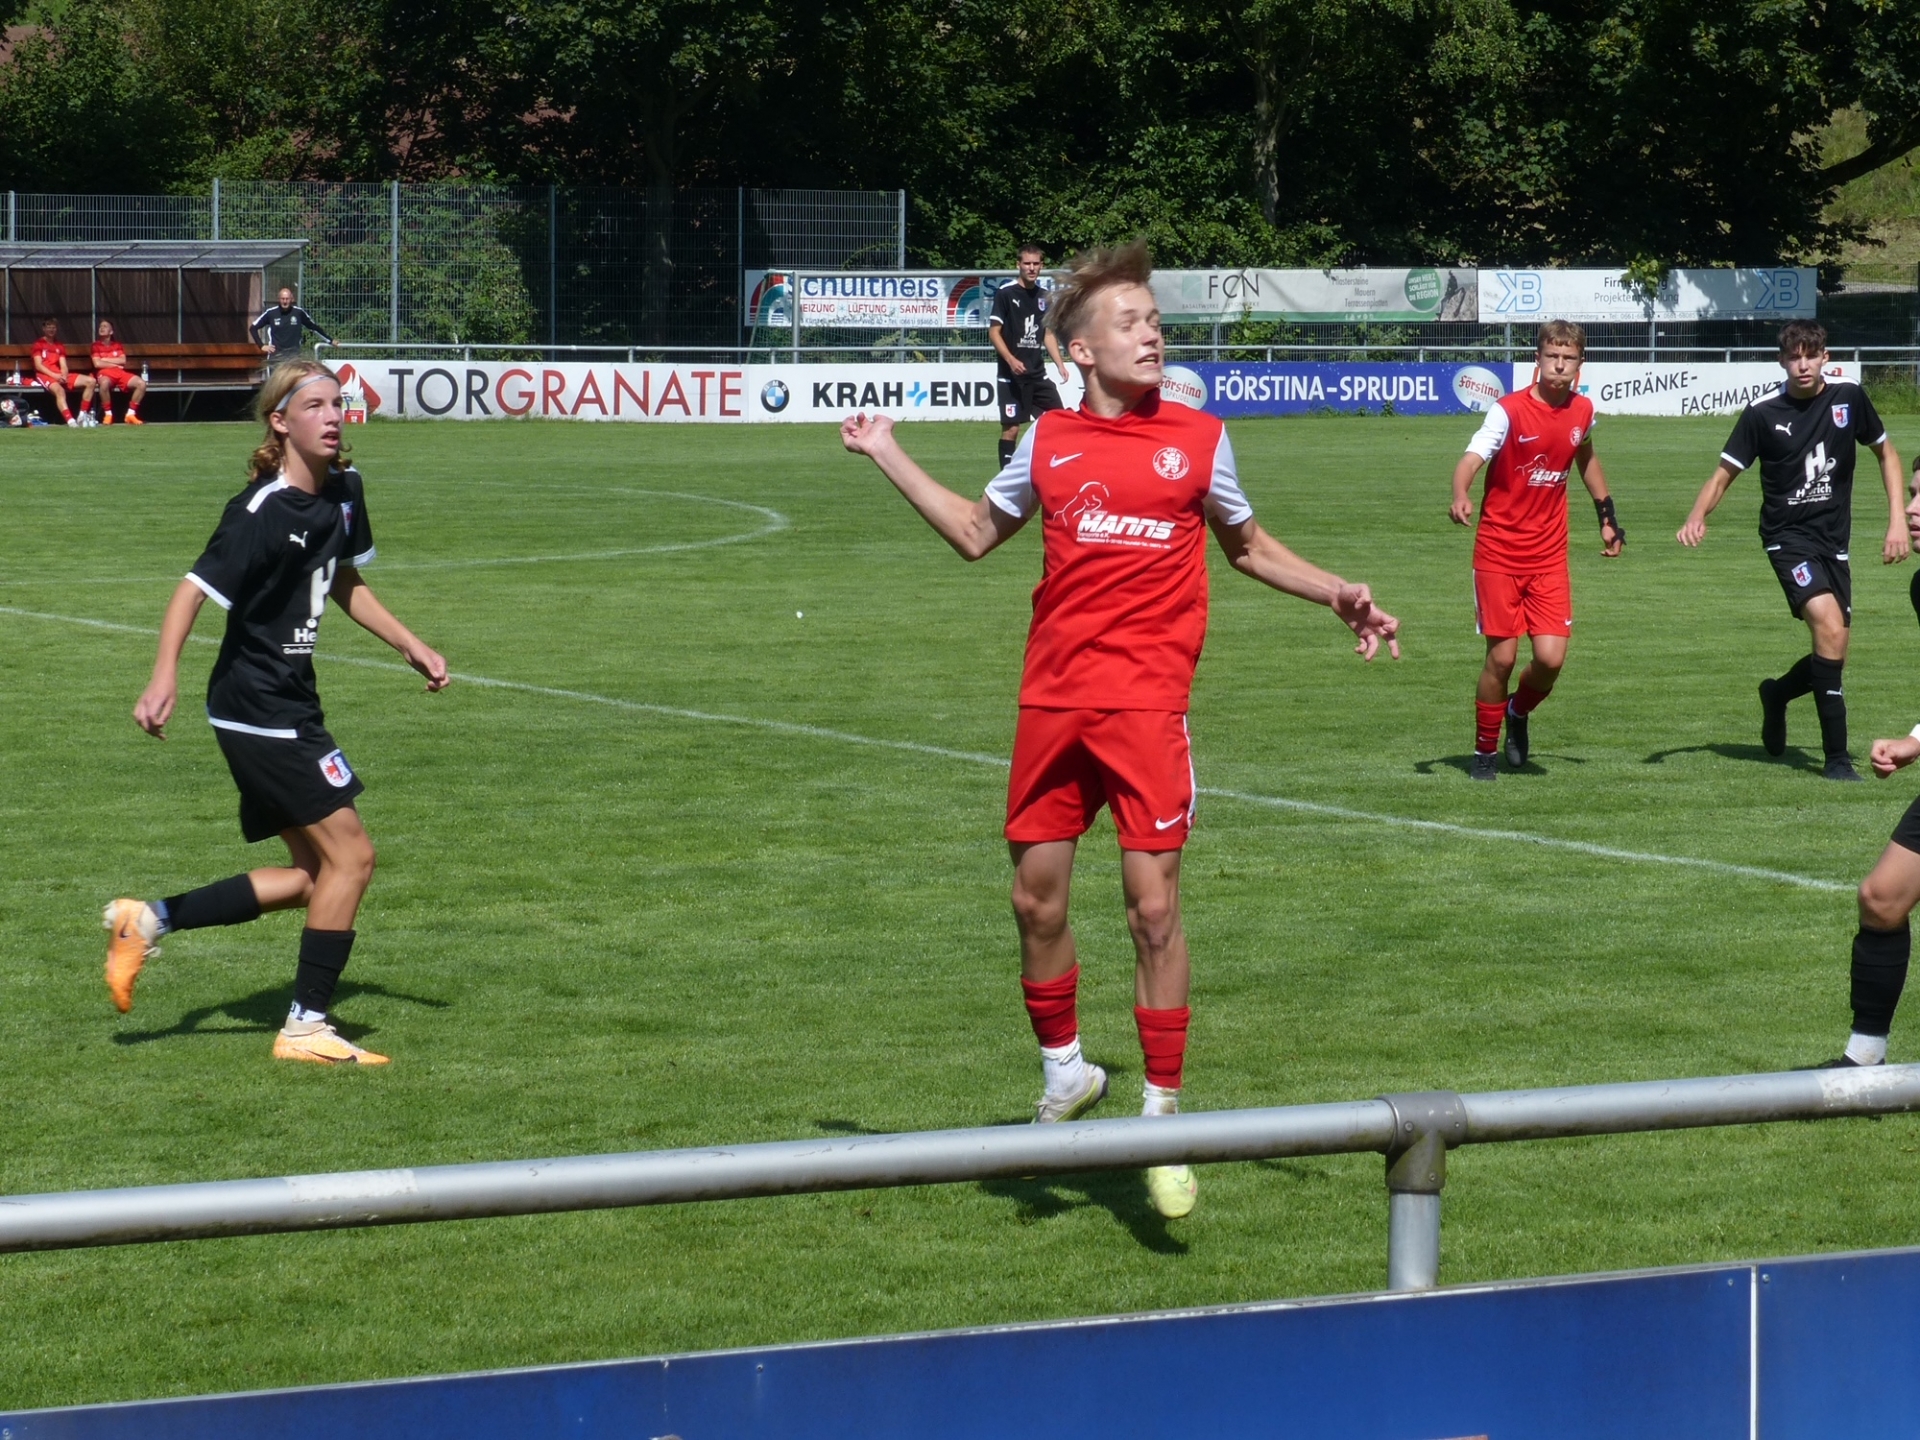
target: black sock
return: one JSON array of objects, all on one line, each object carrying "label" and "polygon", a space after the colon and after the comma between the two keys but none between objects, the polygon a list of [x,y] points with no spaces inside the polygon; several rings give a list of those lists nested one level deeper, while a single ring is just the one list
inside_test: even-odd
[{"label": "black sock", "polygon": [[295,1000],[304,1010],[324,1013],[328,1010],[341,973],[347,965],[356,934],[354,930],[332,931],[307,928],[302,933],[295,984]]},{"label": "black sock", "polygon": [[998,450],[1000,466],[1004,469],[1012,458],[1017,448],[1018,440],[1011,440],[1001,439],[998,445]]},{"label": "black sock", "polygon": [[1783,704],[1811,692],[1814,687],[1811,667],[1815,657],[1810,653],[1799,660],[1774,682],[1776,701]]},{"label": "black sock", "polygon": [[1854,1018],[1852,1029],[1857,1034],[1887,1037],[1907,977],[1911,946],[1911,926],[1904,922],[1897,930],[1879,931],[1862,926],[1854,938],[1851,971],[1851,1000]]},{"label": "black sock", "polygon": [[242,874],[163,900],[168,932],[245,923],[258,918],[262,912],[249,876]]},{"label": "black sock", "polygon": [[1819,718],[1824,754],[1829,759],[1846,755],[1848,747],[1847,718],[1842,682],[1843,662],[1813,655],[1810,666],[1813,679],[1813,695]]}]

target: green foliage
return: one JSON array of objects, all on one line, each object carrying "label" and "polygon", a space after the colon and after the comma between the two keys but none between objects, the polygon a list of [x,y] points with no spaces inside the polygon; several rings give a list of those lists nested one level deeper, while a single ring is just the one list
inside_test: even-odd
[{"label": "green foliage", "polygon": [[[664,188],[697,184],[906,188],[914,198],[914,245],[923,260],[963,266],[1007,258],[1028,237],[1056,251],[1145,233],[1164,259],[1183,263],[1520,262],[1709,264],[1833,258],[1862,234],[1860,223],[1824,210],[1832,191],[1920,144],[1920,0],[927,0],[568,0],[528,7],[500,0],[76,0],[39,12],[41,29],[0,72],[0,118],[27,140],[19,165],[42,188],[204,183],[210,177],[568,180]],[[1855,115],[1859,142],[1837,155],[1819,133],[1840,113]],[[661,276],[672,267],[665,231],[647,237]],[[75,147],[70,135],[106,118],[102,144]]]}]

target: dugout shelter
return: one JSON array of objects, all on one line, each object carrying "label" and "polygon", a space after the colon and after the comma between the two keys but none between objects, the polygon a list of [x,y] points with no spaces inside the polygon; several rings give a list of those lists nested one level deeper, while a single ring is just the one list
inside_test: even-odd
[{"label": "dugout shelter", "polygon": [[265,358],[248,339],[247,326],[283,285],[301,291],[305,239],[0,243],[0,270],[4,270],[4,313],[0,315],[0,357],[7,369],[22,366],[44,318],[57,320],[72,370],[86,371],[88,350],[100,319],[110,319],[133,362],[149,366],[153,390],[249,390],[259,381]]}]

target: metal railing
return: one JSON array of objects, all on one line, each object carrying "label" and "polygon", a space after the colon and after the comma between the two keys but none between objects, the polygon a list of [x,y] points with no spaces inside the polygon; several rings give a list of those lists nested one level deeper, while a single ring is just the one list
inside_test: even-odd
[{"label": "metal railing", "polygon": [[1441,1203],[1448,1150],[1464,1145],[1920,1111],[1920,1064],[1468,1094],[1442,1091],[1387,1095],[1372,1100],[1103,1121],[805,1140],[706,1148],[0,1197],[0,1253],[706,1201],[1188,1164],[1373,1152],[1384,1154],[1389,1197],[1388,1288],[1422,1290],[1438,1283]]}]

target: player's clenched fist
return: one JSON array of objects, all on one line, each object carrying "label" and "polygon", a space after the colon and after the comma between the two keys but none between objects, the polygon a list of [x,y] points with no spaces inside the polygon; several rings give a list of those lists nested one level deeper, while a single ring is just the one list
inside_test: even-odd
[{"label": "player's clenched fist", "polygon": [[1920,740],[1908,736],[1895,739],[1877,739],[1873,742],[1870,753],[1870,762],[1875,773],[1881,778],[1887,778],[1900,769],[1920,758]]}]

